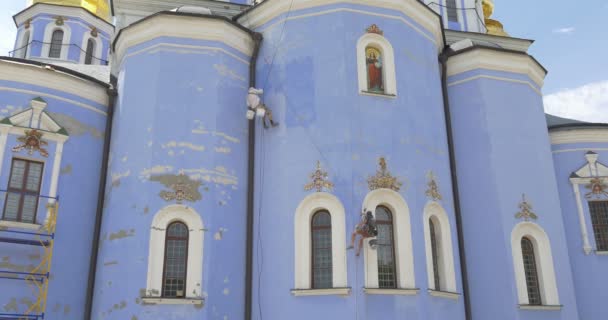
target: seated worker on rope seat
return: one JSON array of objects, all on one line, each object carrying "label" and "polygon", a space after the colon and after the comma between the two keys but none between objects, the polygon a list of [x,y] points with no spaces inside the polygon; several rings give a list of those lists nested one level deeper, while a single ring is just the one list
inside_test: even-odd
[{"label": "seated worker on rope seat", "polygon": [[[361,221],[357,225],[355,230],[352,234],[351,239],[351,243],[347,249],[353,249],[357,235],[361,236],[356,252],[356,256],[360,255],[361,247],[362,249],[364,239],[376,237],[378,235],[378,231],[375,219],[371,211],[366,211],[365,208],[361,214]],[[374,240],[370,240],[370,246],[372,249],[376,249],[377,239],[372,239]]]}]

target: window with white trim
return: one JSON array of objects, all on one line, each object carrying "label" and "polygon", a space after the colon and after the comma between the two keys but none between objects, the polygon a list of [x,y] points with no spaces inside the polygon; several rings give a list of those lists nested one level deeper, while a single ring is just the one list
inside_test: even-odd
[{"label": "window with white trim", "polygon": [[9,180],[4,205],[3,220],[27,223],[35,223],[38,206],[43,169],[45,163],[23,159],[15,158],[12,161]]},{"label": "window with white trim", "polygon": [[601,252],[608,251],[608,201],[589,201],[588,203],[590,212],[592,225],[595,238],[596,246],[596,250]]},{"label": "window with white trim", "polygon": [[60,58],[63,44],[63,40],[64,34],[63,30],[59,29],[53,31],[50,44],[48,55],[48,57],[53,58]]},{"label": "window with white trim", "polygon": [[358,85],[360,93],[368,93],[393,96],[397,94],[396,79],[396,74],[393,48],[389,41],[382,35],[375,33],[367,33],[358,40],[356,49],[357,59],[358,81]]},{"label": "window with white trim", "polygon": [[317,289],[321,290],[347,288],[345,211],[341,202],[334,196],[328,193],[318,192],[305,197],[296,209],[294,220],[294,233],[295,251],[294,258],[295,278],[295,288],[291,291],[295,294],[303,290],[313,291]]},{"label": "window with white trim", "polygon": [[154,217],[150,231],[150,237],[147,281],[145,299],[157,298],[202,300],[202,273],[204,229],[202,220],[199,214],[189,207],[181,205],[170,205],[159,211]]},{"label": "window with white trim", "polygon": [[446,0],[446,6],[448,21],[454,22],[458,22],[458,8],[456,0]]},{"label": "window with white trim", "polygon": [[416,288],[415,281],[410,216],[409,209],[405,201],[398,192],[388,189],[376,189],[367,194],[363,204],[363,208],[373,208],[375,212],[376,223],[378,227],[377,247],[373,249],[369,244],[369,238],[364,245],[365,273],[365,287],[370,292],[395,289],[399,290]]},{"label": "window with white trim", "polygon": [[93,60],[95,49],[95,42],[93,39],[89,38],[87,41],[87,44],[85,52],[85,58],[84,63],[88,65],[93,64]]},{"label": "window with white trim", "polygon": [[514,227],[511,236],[512,255],[515,273],[515,277],[519,304],[523,306],[537,306],[541,305],[550,306],[556,306],[560,305],[557,285],[555,275],[551,246],[548,236],[540,226],[531,222],[522,222]]},{"label": "window with white trim", "polygon": [[439,203],[434,201],[428,203],[424,209],[423,220],[425,242],[426,260],[428,280],[428,288],[435,291],[439,291],[456,293],[456,278],[450,222],[446,212]]}]

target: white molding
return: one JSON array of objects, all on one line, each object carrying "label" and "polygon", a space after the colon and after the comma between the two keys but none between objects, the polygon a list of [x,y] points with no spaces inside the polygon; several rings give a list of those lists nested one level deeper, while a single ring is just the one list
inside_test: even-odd
[{"label": "white molding", "polygon": [[81,49],[82,47],[83,51],[81,51],[79,62],[81,64],[85,64],[86,52],[89,38],[94,41],[94,46],[93,57],[91,65],[101,65],[102,54],[103,44],[99,36],[95,37],[91,36],[90,32],[86,32],[82,40]]},{"label": "white molding", "polygon": [[[367,209],[375,213],[375,209],[379,206],[384,206],[388,208],[393,215],[393,223],[397,282],[399,289],[412,288],[416,287],[415,281],[413,249],[409,207],[399,193],[389,189],[378,189],[368,193],[365,198],[363,204],[363,209]],[[378,277],[377,251],[372,249],[369,245],[369,238],[365,243],[364,255],[365,261],[365,287],[370,288],[379,288]]]},{"label": "white molding", "polygon": [[115,43],[116,58],[115,62],[120,65],[128,49],[134,46],[157,38],[164,37],[186,38],[190,39],[216,41],[223,43],[248,56],[251,56],[253,52],[253,41],[250,34],[230,23],[226,21],[212,18],[160,14],[141,21],[122,30]]},{"label": "white molding", "polygon": [[559,144],[591,143],[608,143],[608,128],[576,128],[578,129],[560,130],[550,130],[549,133],[552,145]]},{"label": "white molding", "polygon": [[174,299],[166,298],[146,297],[142,297],[142,301],[144,305],[204,305],[205,300],[201,298],[196,298]]},{"label": "white molding", "polygon": [[202,294],[203,264],[203,250],[204,232],[203,221],[199,214],[189,207],[182,205],[169,205],[158,212],[155,216],[152,223],[150,231],[150,236],[146,293],[151,298],[160,298],[162,287],[163,270],[165,249],[165,239],[166,229],[172,222],[181,221],[187,225],[189,233],[186,284],[185,291],[186,295],[186,299],[160,299],[169,301],[186,300],[199,301]]},{"label": "white molding", "polygon": [[511,244],[518,298],[519,305],[527,305],[529,304],[522,253],[521,242],[522,237],[526,237],[533,242],[542,301],[546,305],[560,305],[557,285],[555,276],[554,265],[550,241],[544,230],[537,224],[530,222],[521,222],[515,226],[511,234]]},{"label": "white molding", "polygon": [[442,291],[438,291],[430,289],[428,289],[428,293],[432,296],[440,298],[444,298],[448,299],[457,300],[459,299],[460,295],[459,293]]},{"label": "white molding", "polygon": [[114,28],[111,24],[107,23],[103,19],[96,17],[85,9],[77,7],[50,5],[40,3],[25,10],[14,16],[15,21],[18,26],[20,26],[28,20],[40,15],[54,15],[67,17],[69,22],[70,18],[78,18],[89,23],[93,26],[111,36],[113,36]]},{"label": "white molding", "polygon": [[522,310],[541,311],[559,311],[561,310],[563,306],[559,305],[527,305],[521,304],[517,307]]},{"label": "white molding", "polygon": [[311,231],[310,229],[312,216],[317,212],[321,210],[325,210],[329,212],[331,217],[332,245],[332,275],[334,288],[342,288],[347,287],[346,246],[345,210],[344,207],[337,197],[328,193],[318,192],[310,195],[303,199],[295,211],[294,224],[294,241],[295,245],[294,258],[295,274],[294,278],[295,290],[306,289],[311,289],[311,252],[312,248],[311,239]]},{"label": "white molding", "polygon": [[383,81],[385,90],[384,94],[397,96],[396,71],[394,57],[394,51],[392,46],[388,40],[383,36],[371,33],[367,33],[358,39],[356,48],[357,64],[358,76],[359,92],[363,93],[368,91],[367,78],[366,47],[371,46],[381,51],[383,62],[382,70],[383,76]]},{"label": "white molding", "polygon": [[568,149],[556,150],[552,150],[552,153],[556,154],[570,152],[589,151],[608,151],[608,148],[577,148],[573,149]]},{"label": "white molding", "polygon": [[[0,61],[0,80],[19,82],[33,85],[68,93],[100,104],[107,107],[109,101],[105,86],[74,76],[59,71],[49,70],[39,66],[17,63],[9,61]],[[105,112],[97,108],[75,101],[73,103],[94,111],[105,114]],[[13,91],[26,92],[37,92],[33,91],[11,88],[6,88]],[[40,96],[57,97],[57,96],[46,93],[35,93]],[[64,97],[58,97],[66,101],[74,101]],[[0,86],[0,90],[4,89]]]},{"label": "white molding", "polygon": [[[27,29],[24,27],[20,28],[20,30],[18,38],[14,50],[19,50],[19,58],[30,59],[31,53],[31,44],[32,38],[34,34],[34,25],[30,23],[30,27]],[[28,33],[28,38],[27,42],[23,41],[26,33]],[[22,55],[22,50],[26,50],[25,55],[25,56]],[[26,47],[24,49],[24,46],[28,46]]]},{"label": "white molding", "polygon": [[9,125],[4,124],[0,124],[0,176],[2,172],[2,171],[4,155],[6,148],[7,141],[11,126]]},{"label": "white molding", "polygon": [[364,292],[369,295],[404,295],[411,296],[416,295],[418,294],[420,290],[418,289],[396,289],[374,288],[370,288],[366,287],[365,289],[364,287]]},{"label": "white molding", "polygon": [[[289,20],[338,12],[342,11],[346,11],[395,19],[400,20],[428,39],[435,44],[438,50],[443,47],[443,35],[440,21],[432,11],[425,8],[423,4],[416,0],[294,0],[292,4],[291,1],[277,0],[266,0],[265,4],[239,17],[238,22],[251,29],[256,30],[261,26],[280,16],[290,12]],[[370,7],[375,7],[397,11],[405,15],[418,24],[416,25],[400,16],[381,14],[368,11],[345,8],[332,9],[309,14],[297,15],[298,11],[318,7],[322,7],[339,4],[354,5],[358,5]],[[284,18],[280,18],[271,25],[265,26],[264,31],[272,27],[283,23]],[[427,29],[433,36],[432,37],[419,28]]]},{"label": "white molding", "polygon": [[449,77],[464,73],[470,71],[480,69],[508,72],[526,75],[539,87],[543,87],[546,71],[542,67],[535,62],[533,58],[526,54],[506,52],[483,48],[474,48],[474,49],[452,56],[448,60],[448,68],[447,73]]},{"label": "white molding", "polygon": [[[443,207],[438,202],[430,201],[425,207],[423,217],[427,273],[428,287],[437,292],[456,292],[456,281],[451,230],[449,219]],[[441,289],[435,288],[432,255],[432,250],[429,219],[433,219],[436,233],[437,250],[440,257],[438,265],[440,272],[440,281]]]},{"label": "white molding", "polygon": [[[70,26],[65,23],[62,26],[56,25],[55,21],[49,21],[46,26],[44,32],[43,42],[40,57],[50,59],[56,59],[59,61],[68,61],[69,54],[71,47],[71,30]],[[52,34],[58,30],[64,31],[63,32],[62,44],[59,58],[50,57],[50,50],[51,46]]]},{"label": "white molding", "polygon": [[599,256],[608,256],[608,251],[595,251],[595,254]]},{"label": "white molding", "polygon": [[19,222],[12,221],[0,220],[0,228],[13,228],[22,229],[35,230],[39,230],[42,226],[38,224],[27,223]]},{"label": "white molding", "polygon": [[[166,43],[156,43],[158,44],[151,45],[136,51],[126,54],[121,62],[122,64],[128,58],[149,52],[153,50],[172,50],[177,53],[199,54],[204,55],[208,55],[208,51],[216,51],[221,52],[232,57],[238,61],[248,66],[250,65],[250,61],[244,59],[233,53],[222,48],[207,46],[186,45]],[[195,52],[196,49],[200,52]]]},{"label": "white molding", "polygon": [[579,184],[574,182],[573,179],[570,179],[574,192],[577,205],[577,209],[578,213],[579,223],[581,231],[581,235],[583,243],[583,250],[586,255],[590,254],[592,250],[589,239],[587,228],[584,211],[581,197],[580,192]]},{"label": "white molding", "polygon": [[328,289],[292,289],[290,293],[294,296],[324,296],[329,295],[348,296],[351,292],[351,288],[330,288]]},{"label": "white molding", "polygon": [[448,87],[450,87],[466,83],[472,81],[480,79],[486,79],[516,83],[528,85],[531,89],[539,95],[542,96],[542,92],[530,81],[526,81],[515,79],[508,78],[504,77],[491,76],[487,75],[477,75],[466,78],[448,83]]}]

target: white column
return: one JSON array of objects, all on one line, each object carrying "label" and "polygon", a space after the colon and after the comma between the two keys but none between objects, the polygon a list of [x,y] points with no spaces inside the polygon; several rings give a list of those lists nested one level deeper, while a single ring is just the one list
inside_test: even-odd
[{"label": "white column", "polygon": [[579,220],[581,231],[583,243],[583,249],[586,255],[590,254],[592,250],[589,240],[587,229],[584,212],[580,192],[579,185],[572,181],[571,181],[575,195],[578,211]]},{"label": "white column", "polygon": [[8,135],[8,133],[10,129],[11,128],[7,126],[3,126],[1,127],[0,128],[0,175],[2,172],[2,168],[4,157],[4,152],[5,152]]}]

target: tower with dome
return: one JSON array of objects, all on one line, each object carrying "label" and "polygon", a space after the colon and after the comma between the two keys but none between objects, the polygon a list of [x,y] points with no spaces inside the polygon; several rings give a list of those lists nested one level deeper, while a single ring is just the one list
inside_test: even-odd
[{"label": "tower with dome", "polygon": [[238,319],[251,320],[308,319],[603,320],[608,312],[602,293],[608,281],[608,166],[608,125],[560,118],[543,113],[542,89],[547,70],[527,52],[533,41],[516,37],[492,17],[496,4],[490,0],[267,0],[263,1],[167,0],[31,0],[13,17],[17,31],[14,49],[0,61],[0,320],[83,320]]}]

